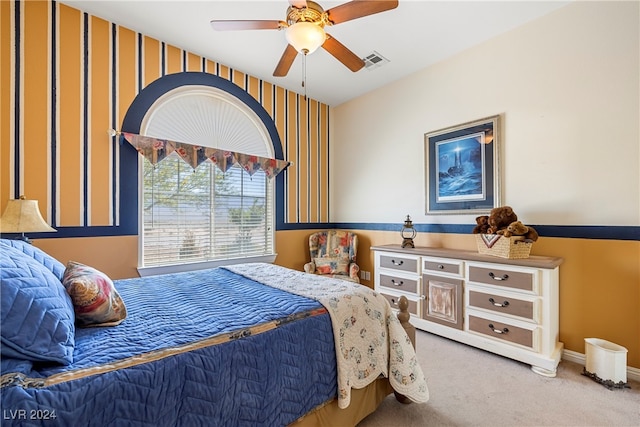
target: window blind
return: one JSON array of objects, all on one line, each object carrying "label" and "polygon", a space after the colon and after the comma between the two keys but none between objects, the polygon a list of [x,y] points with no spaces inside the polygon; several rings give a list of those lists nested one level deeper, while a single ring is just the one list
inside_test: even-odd
[{"label": "window blind", "polygon": [[223,172],[210,161],[206,161],[194,170],[174,153],[155,166],[145,161],[143,174],[143,267],[223,260],[255,256],[272,255],[274,251],[273,232],[273,184],[261,170],[250,176],[238,164]]}]

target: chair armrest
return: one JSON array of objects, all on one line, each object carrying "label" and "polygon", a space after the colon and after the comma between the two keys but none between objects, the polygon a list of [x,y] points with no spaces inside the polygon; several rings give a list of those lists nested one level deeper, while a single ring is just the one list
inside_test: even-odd
[{"label": "chair armrest", "polygon": [[306,263],[304,266],[304,271],[307,273],[315,273],[315,264],[312,260],[312,262]]},{"label": "chair armrest", "polygon": [[349,275],[350,277],[355,279],[359,279],[358,274],[360,270],[359,266],[355,263],[350,263],[349,268]]}]

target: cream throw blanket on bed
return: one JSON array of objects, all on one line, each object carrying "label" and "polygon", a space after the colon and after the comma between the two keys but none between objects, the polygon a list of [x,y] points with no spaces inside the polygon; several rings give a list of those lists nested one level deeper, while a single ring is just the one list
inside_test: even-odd
[{"label": "cream throw blanket on bed", "polygon": [[418,403],[426,402],[430,397],[423,372],[417,361],[414,349],[405,331],[385,298],[376,292],[365,286],[343,280],[326,278],[289,269],[271,264],[251,263],[224,267],[231,271],[266,285],[319,301],[328,311],[331,317],[336,349],[338,376],[338,404],[341,409],[350,405],[351,388],[361,389],[371,383],[381,374],[388,378],[395,391]]}]

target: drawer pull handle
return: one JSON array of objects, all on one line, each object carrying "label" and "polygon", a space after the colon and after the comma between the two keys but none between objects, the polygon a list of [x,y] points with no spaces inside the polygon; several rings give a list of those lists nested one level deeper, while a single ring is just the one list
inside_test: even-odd
[{"label": "drawer pull handle", "polygon": [[506,327],[501,330],[495,328],[493,324],[492,323],[488,325],[491,330],[495,333],[500,334],[507,334],[509,331],[508,327],[507,329]]},{"label": "drawer pull handle", "polygon": [[394,278],[393,280],[392,278],[391,283],[396,286],[401,286],[403,285],[403,281],[396,282]]},{"label": "drawer pull handle", "polygon": [[499,303],[494,300],[493,298],[489,298],[489,302],[495,306],[500,307],[505,307],[509,306],[509,302],[505,300],[503,303]]},{"label": "drawer pull handle", "polygon": [[506,274],[500,277],[499,276],[495,276],[493,272],[489,272],[489,276],[495,280],[499,281],[506,280],[507,280],[509,276]]},{"label": "drawer pull handle", "polygon": [[392,298],[391,301],[392,305],[394,306],[398,306],[398,304],[395,299],[396,298]]},{"label": "drawer pull handle", "polygon": [[439,264],[437,268],[441,270],[445,269],[444,268],[444,265],[440,264]]},{"label": "drawer pull handle", "polygon": [[401,260],[398,262],[396,262],[393,258],[391,261],[394,265],[399,266],[403,265],[403,261]]}]

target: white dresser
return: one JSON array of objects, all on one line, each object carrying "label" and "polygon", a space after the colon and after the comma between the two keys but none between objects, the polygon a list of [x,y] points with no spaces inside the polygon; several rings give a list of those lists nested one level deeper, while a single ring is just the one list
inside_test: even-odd
[{"label": "white dresser", "polygon": [[370,247],[374,254],[375,290],[385,296],[394,307],[402,294],[408,298],[412,324],[417,328],[529,364],[534,372],[554,378],[564,345],[559,340],[559,268],[563,258],[534,256],[524,259],[507,259],[480,254],[476,252],[431,248],[402,248],[399,244]]}]

